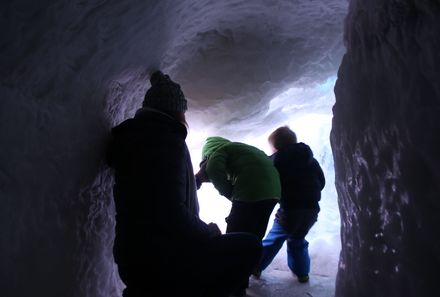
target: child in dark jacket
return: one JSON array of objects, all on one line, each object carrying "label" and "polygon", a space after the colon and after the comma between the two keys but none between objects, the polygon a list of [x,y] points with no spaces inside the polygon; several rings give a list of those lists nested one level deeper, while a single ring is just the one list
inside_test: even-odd
[{"label": "child in dark jacket", "polygon": [[263,241],[263,254],[259,268],[254,273],[257,277],[271,263],[285,241],[287,241],[287,254],[288,266],[297,277],[300,282],[307,282],[309,278],[310,266],[310,259],[308,251],[308,241],[304,238],[317,220],[320,209],[319,204],[321,197],[321,192],[325,185],[325,180],[323,172],[317,160],[313,157],[313,153],[309,146],[303,143],[297,143],[296,135],[287,125],[277,129],[270,135],[268,140],[274,153],[271,157],[279,173],[281,182],[281,196],[280,205],[271,229]]}]

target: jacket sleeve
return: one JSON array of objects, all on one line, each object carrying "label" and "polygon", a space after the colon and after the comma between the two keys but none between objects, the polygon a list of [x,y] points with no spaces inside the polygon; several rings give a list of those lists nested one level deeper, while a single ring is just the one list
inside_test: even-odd
[{"label": "jacket sleeve", "polygon": [[232,189],[233,191],[232,181],[228,179],[227,166],[227,152],[221,148],[211,155],[208,161],[207,165],[206,170],[208,177],[213,184],[215,188],[219,191],[219,193],[230,200],[232,199]]},{"label": "jacket sleeve", "polygon": [[318,161],[316,160],[314,160],[314,162],[316,170],[321,187],[320,191],[321,189],[322,191],[325,186],[326,182],[324,174],[322,169]]}]

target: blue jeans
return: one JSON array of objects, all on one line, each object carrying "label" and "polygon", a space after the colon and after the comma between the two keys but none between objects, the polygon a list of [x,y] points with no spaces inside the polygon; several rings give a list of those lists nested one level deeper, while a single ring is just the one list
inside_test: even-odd
[{"label": "blue jeans", "polygon": [[259,269],[261,271],[265,269],[273,260],[281,248],[284,242],[287,241],[287,258],[288,266],[293,273],[299,277],[308,275],[310,271],[310,258],[308,250],[309,242],[304,238],[308,231],[316,221],[318,211],[314,212],[310,212],[306,215],[308,218],[297,223],[307,228],[306,229],[302,228],[304,231],[297,234],[288,232],[275,220],[271,229],[262,242],[263,248],[263,253]]}]

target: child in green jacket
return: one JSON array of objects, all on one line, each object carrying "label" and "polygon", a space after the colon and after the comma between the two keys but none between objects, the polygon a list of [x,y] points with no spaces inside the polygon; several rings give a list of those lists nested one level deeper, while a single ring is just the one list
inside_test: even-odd
[{"label": "child in green jacket", "polygon": [[[235,232],[247,232],[255,235],[262,240],[265,234],[270,216],[281,195],[280,179],[278,173],[271,160],[264,152],[253,146],[238,142],[232,142],[222,137],[215,136],[207,138],[202,150],[202,161],[200,165],[200,170],[196,175],[197,184],[199,189],[203,182],[211,182],[218,191],[232,202],[231,211],[226,219],[227,225],[226,233]],[[244,296],[248,281],[246,281],[235,296]]]}]

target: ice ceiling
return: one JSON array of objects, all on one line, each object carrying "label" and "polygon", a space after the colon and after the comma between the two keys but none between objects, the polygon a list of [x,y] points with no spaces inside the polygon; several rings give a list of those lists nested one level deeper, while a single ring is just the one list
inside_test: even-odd
[{"label": "ice ceiling", "polygon": [[111,195],[111,174],[102,161],[109,127],[133,115],[148,87],[147,78],[152,69],[160,68],[180,83],[189,100],[191,133],[202,136],[213,131],[251,141],[254,130],[266,134],[265,125],[289,121],[296,115],[327,114],[333,102],[319,95],[322,87],[333,83],[337,72],[331,141],[335,163],[336,185],[341,213],[341,232],[342,248],[335,296],[428,296],[436,287],[436,274],[431,269],[440,265],[438,232],[440,143],[439,125],[440,99],[440,10],[438,1],[383,0],[319,0],[189,1],[93,0],[27,1],[3,1],[0,16],[2,28],[0,44],[0,285],[3,296],[77,296],[86,297],[119,296],[120,285],[111,254],[114,222]]}]

